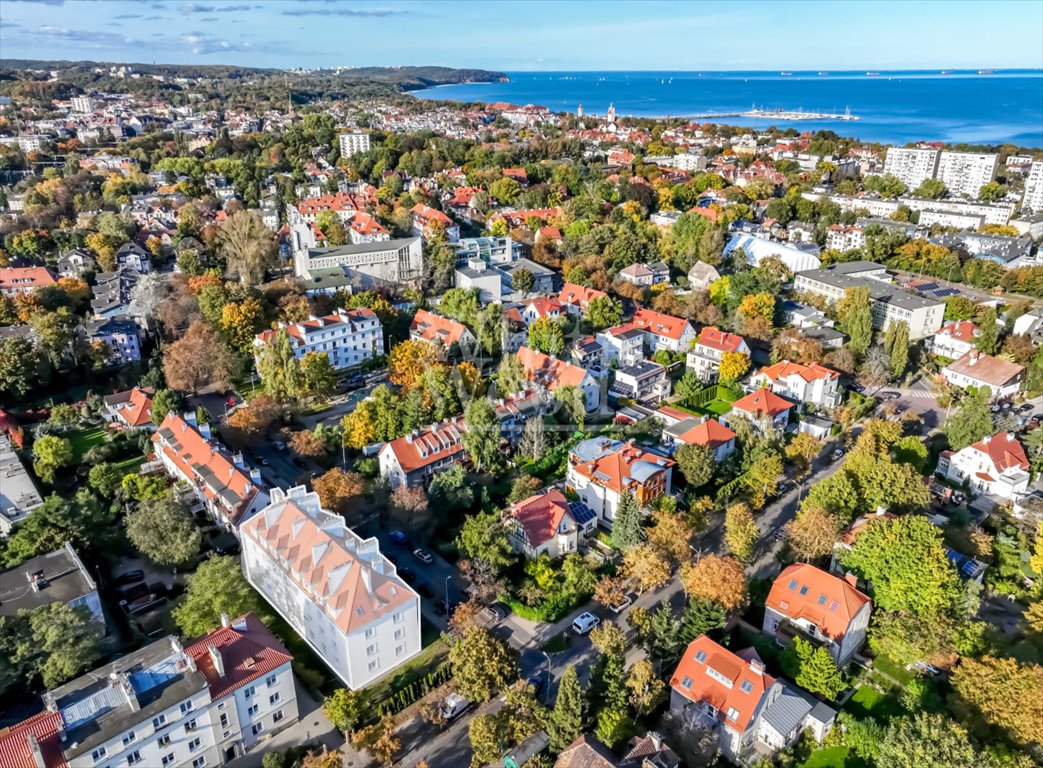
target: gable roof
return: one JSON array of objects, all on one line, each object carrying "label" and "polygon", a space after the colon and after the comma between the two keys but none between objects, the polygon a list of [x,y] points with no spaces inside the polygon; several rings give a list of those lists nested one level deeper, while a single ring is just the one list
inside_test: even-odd
[{"label": "gable roof", "polygon": [[[320,317],[314,316],[302,321],[284,325],[291,342],[295,346],[302,346],[307,343],[307,338],[313,333],[332,330],[341,325],[353,326],[357,323],[377,319],[377,315],[370,308],[357,308],[349,310],[338,309],[331,314]],[[267,343],[275,339],[279,329],[266,329],[255,336],[255,343]],[[348,332],[356,330],[352,326]]]},{"label": "gable roof", "polygon": [[816,362],[806,364],[782,360],[775,364],[762,368],[754,374],[754,378],[764,376],[773,382],[793,376],[797,376],[807,382],[822,379],[831,380],[839,378],[840,374],[833,370],[825,367]]},{"label": "gable roof", "polygon": [[843,579],[805,563],[790,566],[783,570],[773,583],[765,605],[788,618],[807,620],[819,628],[823,635],[837,642],[846,634],[851,622],[870,598]]},{"label": "gable roof", "polygon": [[691,327],[687,320],[661,313],[645,308],[639,308],[635,313],[631,321],[635,325],[644,331],[676,340],[680,340],[685,330]]},{"label": "gable roof", "polygon": [[617,764],[616,758],[609,749],[593,737],[582,735],[558,755],[554,768],[616,768]]},{"label": "gable roof", "polygon": [[794,403],[776,394],[769,389],[759,389],[736,401],[732,405],[732,409],[744,412],[758,418],[766,415],[773,418],[792,408]]},{"label": "gable roof", "polygon": [[[195,659],[197,667],[207,680],[213,701],[269,673],[294,659],[283,645],[265,625],[251,612],[234,620],[205,636],[185,649]],[[223,673],[219,672],[214,663],[213,653],[218,653],[223,663]]]},{"label": "gable roof", "polygon": [[943,324],[940,329],[936,332],[936,336],[945,336],[969,343],[973,343],[975,338],[981,333],[975,323],[969,320],[954,320]]},{"label": "gable roof", "polygon": [[605,292],[571,283],[566,282],[558,296],[557,299],[561,305],[574,305],[579,306],[582,310],[586,310],[591,300],[608,296]]},{"label": "gable roof", "polygon": [[588,374],[587,370],[573,364],[553,358],[543,353],[523,345],[518,351],[517,356],[522,363],[526,378],[531,382],[540,384],[553,391],[559,387],[568,386],[581,386],[584,379]]},{"label": "gable roof", "polygon": [[455,343],[459,343],[465,334],[470,335],[468,328],[463,324],[453,319],[442,316],[424,309],[417,309],[410,327],[410,334],[431,343],[439,342],[448,347]]},{"label": "gable roof", "polygon": [[152,419],[151,414],[152,400],[148,393],[135,386],[130,392],[128,400],[117,407],[116,411],[120,419],[130,427],[138,427],[150,424]]},{"label": "gable roof", "polygon": [[677,463],[672,460],[642,449],[634,444],[632,440],[625,443],[605,438],[590,438],[576,445],[572,452],[579,460],[573,464],[574,471],[618,494],[644,484],[655,475],[668,471]]},{"label": "gable roof", "polygon": [[678,435],[677,440],[686,444],[704,445],[710,448],[715,449],[735,439],[737,434],[714,418],[708,418],[682,434]]},{"label": "gable roof", "polygon": [[707,326],[701,332],[696,343],[697,346],[704,346],[722,352],[738,352],[745,344],[744,339],[740,336],[724,331],[712,326]]},{"label": "gable roof", "polygon": [[1024,373],[1024,366],[971,350],[943,369],[990,385],[999,387],[1007,384]]},{"label": "gable roof", "polygon": [[453,220],[443,212],[425,205],[418,203],[410,210],[414,217],[421,220],[426,226],[436,221],[443,223],[448,227],[454,225]]},{"label": "gable roof", "polygon": [[989,456],[997,472],[1002,473],[1009,469],[1019,469],[1027,471],[1029,467],[1029,462],[1023,446],[1012,433],[1008,432],[984,438],[969,447]]},{"label": "gable roof", "polygon": [[524,530],[529,544],[534,548],[542,545],[555,536],[562,522],[567,517],[574,520],[569,508],[570,502],[559,489],[553,489],[546,492],[533,495],[508,507],[504,512],[504,516],[517,521]]},{"label": "gable roof", "polygon": [[37,744],[45,764],[49,768],[64,768],[67,764],[62,751],[62,744],[59,734],[59,728],[63,726],[60,713],[45,710],[0,732],[0,764],[6,768],[38,768],[33,746]]},{"label": "gable roof", "polygon": [[39,266],[31,267],[9,267],[0,269],[0,290],[9,289],[23,290],[28,287],[33,288],[55,285],[57,281],[48,268]]},{"label": "gable roof", "polygon": [[557,297],[550,296],[540,296],[528,299],[522,302],[524,309],[523,311],[531,309],[538,317],[552,317],[556,314],[561,314],[562,306]]},{"label": "gable roof", "polygon": [[431,425],[386,443],[382,451],[387,450],[393,452],[401,468],[408,474],[424,468],[429,465],[463,453],[462,436],[466,428],[462,416],[456,418]]}]

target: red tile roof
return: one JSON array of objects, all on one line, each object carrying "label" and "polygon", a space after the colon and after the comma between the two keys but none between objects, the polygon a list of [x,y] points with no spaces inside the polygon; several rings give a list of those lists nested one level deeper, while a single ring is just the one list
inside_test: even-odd
[{"label": "red tile roof", "polygon": [[793,407],[793,403],[767,389],[760,389],[736,401],[732,405],[733,410],[738,410],[752,415],[757,418],[767,415],[773,418]]},{"label": "red tile roof", "polygon": [[527,300],[523,302],[525,309],[530,309],[539,317],[555,317],[559,315],[563,308],[557,297],[549,296],[539,296]]},{"label": "red tile roof", "polygon": [[443,212],[425,205],[417,203],[411,210],[414,218],[422,222],[425,227],[435,222],[440,222],[444,224],[448,227],[453,226],[453,220]]},{"label": "red tile roof", "polygon": [[555,536],[563,520],[568,513],[568,501],[560,490],[554,489],[547,492],[534,495],[509,507],[504,511],[504,515],[517,521],[524,529],[530,545],[535,548],[541,546]]},{"label": "red tile roof", "polygon": [[138,387],[134,387],[130,392],[128,401],[120,405],[117,409],[117,414],[129,427],[139,427],[151,423],[151,414],[152,400],[150,396]]},{"label": "red tile roof", "polygon": [[374,236],[383,234],[387,234],[387,229],[382,225],[372,216],[363,212],[356,212],[347,223],[348,227],[359,234]]},{"label": "red tile roof", "polygon": [[761,369],[755,374],[754,378],[764,376],[773,382],[795,375],[808,382],[820,379],[838,379],[840,374],[815,362],[807,364],[791,362],[787,360],[783,360],[775,364]]},{"label": "red tile roof", "polygon": [[405,473],[411,473],[439,461],[464,454],[464,449],[461,440],[465,427],[463,417],[458,417],[417,431],[416,435],[410,434],[389,442],[383,450],[391,450]]},{"label": "red tile roof", "polygon": [[61,748],[59,729],[62,723],[60,714],[56,712],[44,711],[3,730],[0,730],[0,765],[4,768],[38,768],[30,738],[37,743],[47,768],[63,768],[67,765]]},{"label": "red tile roof", "polygon": [[820,629],[823,635],[838,643],[846,633],[851,623],[862,608],[871,599],[845,580],[805,563],[790,566],[782,571],[773,584],[765,605],[788,618],[808,621]]},{"label": "red tile roof", "polygon": [[680,340],[686,328],[690,328],[690,324],[685,319],[672,316],[644,308],[639,308],[635,313],[631,321],[636,326],[644,331],[676,340]]},{"label": "red tile roof", "polygon": [[[573,468],[580,475],[592,480],[618,494],[622,494],[626,490],[632,490],[643,485],[651,478],[672,468],[676,462],[654,453],[646,451],[629,441],[622,444],[615,450],[608,452],[590,461],[575,464]],[[633,476],[636,466],[646,470],[644,479],[639,480]]]},{"label": "red tile roof", "polygon": [[27,288],[33,289],[53,285],[57,282],[53,274],[45,267],[10,267],[0,269],[0,290],[18,290],[23,291]]},{"label": "red tile roof", "polygon": [[703,329],[696,343],[698,345],[707,347],[722,352],[737,352],[745,342],[741,336],[724,331],[712,326],[708,326]]},{"label": "red tile roof", "polygon": [[361,200],[346,193],[339,192],[335,194],[328,194],[315,198],[309,198],[299,201],[296,207],[302,214],[311,215],[327,210],[337,212],[347,210],[358,210],[365,207]]},{"label": "red tile roof", "polygon": [[460,342],[464,335],[471,334],[465,325],[453,319],[436,314],[424,309],[418,309],[410,326],[410,335],[432,343],[440,342],[447,347]]},{"label": "red tile roof", "polygon": [[561,305],[574,305],[579,306],[581,310],[586,310],[590,301],[596,298],[607,297],[606,293],[602,291],[566,282],[558,296],[557,299]]},{"label": "red tile roof", "polygon": [[587,374],[587,370],[552,357],[522,345],[517,354],[522,363],[527,379],[532,382],[542,384],[552,391],[563,386],[574,386],[579,387]]},{"label": "red tile roof", "polygon": [[[271,631],[251,612],[230,622],[229,626],[214,631],[187,647],[186,651],[195,659],[197,667],[207,680],[212,700],[218,699],[290,662],[294,659]],[[211,647],[218,651],[224,667],[224,675],[218,672],[211,654]]]},{"label": "red tile roof", "polygon": [[[340,324],[373,320],[377,318],[376,313],[367,308],[357,308],[348,310],[338,309],[335,313],[321,317],[312,317],[301,322],[288,324],[286,329],[292,344],[299,346],[303,345],[307,336],[315,332],[328,330]],[[262,343],[267,343],[276,337],[279,329],[268,329],[256,335],[256,340]]]},{"label": "red tile roof", "polygon": [[1025,370],[1024,366],[971,350],[944,369],[993,386],[1001,387],[1006,385],[1023,374]]},{"label": "red tile roof", "polygon": [[688,431],[678,436],[678,440],[686,444],[704,445],[714,450],[736,438],[736,433],[713,418],[708,418]]},{"label": "red tile roof", "polygon": [[957,339],[969,343],[973,343],[975,338],[980,332],[977,326],[971,320],[954,320],[943,324],[936,334],[938,336],[945,336]]},{"label": "red tile roof", "polygon": [[989,456],[998,473],[1002,473],[1007,470],[1015,468],[1027,471],[1029,467],[1029,461],[1022,445],[1013,434],[1008,432],[985,438],[970,447]]}]

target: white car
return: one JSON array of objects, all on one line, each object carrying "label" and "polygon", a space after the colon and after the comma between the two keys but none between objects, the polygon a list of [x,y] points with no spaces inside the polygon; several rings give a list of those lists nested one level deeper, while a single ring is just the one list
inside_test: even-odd
[{"label": "white car", "polygon": [[585,612],[576,618],[572,624],[573,631],[578,635],[583,635],[588,633],[599,625],[602,621],[598,617],[589,612]]},{"label": "white car", "polygon": [[440,710],[442,716],[446,722],[451,721],[464,712],[470,705],[470,701],[458,693],[452,693],[441,703]]}]

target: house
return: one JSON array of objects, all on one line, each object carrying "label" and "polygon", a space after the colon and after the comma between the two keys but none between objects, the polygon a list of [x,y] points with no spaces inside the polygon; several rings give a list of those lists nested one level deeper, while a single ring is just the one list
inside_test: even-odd
[{"label": "house", "polygon": [[451,218],[441,211],[419,203],[411,209],[412,235],[422,237],[425,241],[430,239],[436,229],[443,229],[447,242],[454,243],[460,240],[460,228]]},{"label": "house", "polygon": [[690,416],[663,429],[663,441],[675,449],[683,445],[702,445],[708,447],[713,453],[715,461],[720,462],[736,450],[737,434],[714,418],[707,417],[697,418]]},{"label": "house", "polygon": [[268,504],[268,496],[259,470],[246,465],[241,454],[230,456],[219,442],[212,437],[209,424],[197,424],[195,413],[190,411],[183,416],[170,411],[152,437],[155,453],[169,476],[186,484],[188,490],[181,496],[195,498],[214,519],[228,530],[234,532],[239,524]]},{"label": "house", "polygon": [[1034,309],[1024,313],[1014,320],[1012,335],[1027,335],[1034,341],[1038,343],[1043,339],[1043,310]]},{"label": "house", "polygon": [[752,390],[767,387],[774,393],[795,401],[822,409],[834,408],[840,404],[842,397],[839,373],[816,363],[794,363],[787,360],[783,360],[775,364],[761,369],[749,379],[748,388]]},{"label": "house", "polygon": [[1024,448],[1012,432],[1002,432],[993,436],[989,436],[956,452],[946,451],[941,454],[935,473],[947,479],[960,484],[968,483],[973,495],[985,495],[1011,501],[1028,491],[1030,479],[1030,465]]},{"label": "house", "polygon": [[32,558],[16,566],[0,572],[0,617],[15,617],[22,611],[26,611],[56,602],[60,602],[73,608],[86,607],[92,618],[104,629],[106,622],[96,583],[90,572],[84,565],[70,543],[66,542],[63,547],[47,554]]},{"label": "house", "polygon": [[691,350],[687,353],[686,364],[687,369],[693,371],[702,381],[712,381],[717,378],[724,353],[740,353],[750,357],[750,349],[743,338],[735,334],[729,333],[712,326],[703,328]]},{"label": "house", "polygon": [[610,529],[622,495],[627,492],[633,494],[639,506],[647,507],[659,496],[670,493],[672,476],[673,460],[634,445],[633,441],[623,442],[604,437],[584,439],[569,451],[566,479],[567,488],[577,493],[585,504],[596,512],[602,525]]},{"label": "house", "polygon": [[155,429],[151,413],[152,403],[151,392],[135,387],[129,390],[103,397],[103,415],[110,423],[122,425],[124,429],[137,429],[142,428],[151,430]]},{"label": "house", "polygon": [[784,322],[798,329],[825,328],[830,328],[834,326],[834,321],[830,319],[819,309],[803,303],[791,300],[787,300],[781,303],[781,311]]},{"label": "house", "polygon": [[117,271],[129,270],[141,275],[147,274],[152,271],[151,254],[143,247],[133,241],[128,241],[119,248],[115,255],[117,265]]},{"label": "house", "polygon": [[975,350],[965,354],[942,369],[942,376],[952,385],[961,388],[974,387],[978,388],[987,387],[990,392],[990,399],[1000,399],[1012,396],[1020,390],[1025,374],[1024,366],[981,353]]},{"label": "house", "polygon": [[523,345],[516,354],[522,363],[526,379],[540,388],[544,388],[552,393],[560,387],[571,386],[579,388],[583,392],[587,413],[593,412],[599,408],[601,392],[599,380],[587,370],[549,356]]},{"label": "house", "polygon": [[646,287],[669,282],[669,267],[661,261],[649,264],[638,263],[626,267],[618,272],[618,278],[640,287]]},{"label": "house", "polygon": [[744,418],[751,422],[759,431],[763,433],[772,428],[781,430],[785,428],[794,404],[783,397],[776,394],[769,389],[757,390],[734,402],[730,411],[720,417],[723,423],[730,426],[734,423],[734,419]]},{"label": "house", "polygon": [[619,768],[682,768],[682,762],[678,755],[671,749],[660,734],[654,731],[648,731],[645,736],[635,736],[631,739],[628,750],[619,764]]},{"label": "house", "polygon": [[95,283],[92,287],[92,294],[91,307],[93,315],[97,318],[108,318],[126,316],[131,313],[131,294],[141,276],[133,270],[118,270],[120,271],[98,273],[95,277]]},{"label": "house", "polygon": [[514,275],[521,271],[528,273],[533,279],[531,288],[527,293],[536,294],[549,294],[554,293],[555,289],[556,272],[527,258],[520,258],[512,262],[494,265],[494,269],[500,272],[505,293],[513,293],[517,290],[514,286]]},{"label": "house", "polygon": [[503,511],[502,517],[509,530],[509,539],[514,550],[532,560],[545,554],[554,559],[576,551],[580,542],[595,532],[598,516],[582,502],[570,502],[559,489],[550,489],[515,503]]},{"label": "house", "polygon": [[762,631],[786,646],[796,635],[825,646],[838,666],[844,667],[864,643],[871,611],[871,599],[856,588],[857,578],[852,575],[841,578],[806,563],[800,563],[785,568],[775,580],[766,601]]},{"label": "house", "polygon": [[274,341],[280,329],[286,329],[295,358],[299,360],[309,353],[314,352],[326,354],[335,370],[359,365],[368,360],[383,354],[384,349],[382,324],[375,312],[367,308],[346,310],[339,308],[329,315],[320,317],[312,316],[308,319],[297,323],[279,323],[277,328],[263,331],[255,337],[254,346],[258,353],[263,346]]},{"label": "house", "polygon": [[976,348],[975,339],[981,332],[974,322],[967,320],[954,320],[944,323],[931,339],[931,350],[934,354],[954,360],[961,358]]},{"label": "house", "polygon": [[604,348],[595,336],[585,336],[576,340],[569,345],[569,357],[572,364],[585,369],[596,377],[601,378],[605,372],[603,366]]},{"label": "house", "polygon": [[566,282],[557,297],[559,303],[569,315],[578,317],[587,314],[590,302],[594,299],[607,298],[607,294],[601,291]]},{"label": "house", "polygon": [[626,323],[597,333],[596,338],[603,348],[603,363],[607,366],[615,365],[625,367],[637,364],[644,359],[644,348],[645,332],[632,323]]},{"label": "house", "polygon": [[87,251],[76,247],[63,253],[59,258],[57,265],[58,274],[62,277],[81,278],[88,273],[96,271],[97,267],[96,259]]},{"label": "house", "polygon": [[701,261],[697,261],[690,269],[687,276],[690,289],[703,291],[708,290],[711,284],[720,278],[719,272],[712,266]]},{"label": "house", "polygon": [[554,764],[554,768],[618,768],[618,762],[616,756],[604,745],[594,737],[582,735],[559,754]]},{"label": "house", "polygon": [[564,309],[558,299],[552,296],[539,296],[521,302],[519,313],[528,328],[537,320],[545,318],[556,320],[562,317]]},{"label": "house", "polygon": [[835,719],[835,711],[767,674],[764,664],[753,647],[734,653],[702,634],[688,645],[671,679],[671,711],[684,711],[701,720],[707,729],[717,730],[720,752],[733,763],[746,764],[753,758],[769,755],[794,743],[806,729],[818,743],[827,735]]},{"label": "house", "polygon": [[393,489],[403,485],[411,487],[421,486],[437,471],[446,469],[464,460],[466,452],[462,444],[462,437],[465,427],[461,416],[413,432],[386,443],[381,449],[378,455],[381,477],[385,479]]},{"label": "house", "polygon": [[15,525],[23,521],[33,510],[42,505],[43,500],[33,480],[13,448],[11,438],[6,434],[0,434],[0,476],[3,480],[0,484],[0,536],[7,537]]},{"label": "house", "polygon": [[90,343],[104,345],[107,349],[106,355],[107,365],[122,366],[141,359],[141,347],[140,328],[134,320],[127,316],[86,320],[84,326],[85,334]]},{"label": "house", "polygon": [[286,491],[273,489],[271,503],[241,527],[242,565],[246,578],[349,688],[356,691],[404,664],[421,650],[419,595],[398,575],[395,565],[381,553],[377,538],[364,539],[344,524],[344,518],[322,509],[318,494],[298,485]]},{"label": "house", "polygon": [[424,341],[435,346],[440,350],[448,352],[455,344],[459,350],[473,348],[477,340],[473,333],[463,324],[453,319],[444,317],[424,309],[418,309],[411,323],[409,334],[411,339]]},{"label": "house", "polygon": [[798,423],[798,433],[807,433],[818,440],[823,441],[827,441],[832,434],[832,430],[835,424],[834,420],[817,415],[803,414]]},{"label": "house", "polygon": [[45,267],[35,266],[31,267],[9,267],[0,269],[0,294],[12,298],[20,294],[29,294],[38,288],[56,285],[57,281],[49,269]]},{"label": "house", "polygon": [[614,380],[609,393],[617,399],[622,398],[657,404],[670,395],[671,384],[665,368],[660,364],[645,360],[617,369],[614,373]]},{"label": "house", "polygon": [[662,349],[674,354],[687,351],[695,338],[695,330],[687,320],[668,315],[644,308],[638,308],[631,320],[631,324],[643,331],[646,337],[646,345],[653,353]]}]

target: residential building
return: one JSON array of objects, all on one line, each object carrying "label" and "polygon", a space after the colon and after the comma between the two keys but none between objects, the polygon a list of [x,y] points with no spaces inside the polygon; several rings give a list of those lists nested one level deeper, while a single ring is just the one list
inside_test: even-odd
[{"label": "residential building", "polygon": [[419,203],[411,209],[412,221],[412,234],[428,240],[436,228],[443,232],[447,241],[451,243],[457,242],[460,238],[460,228],[451,218],[441,211]]},{"label": "residential building", "polygon": [[603,361],[606,366],[610,366],[614,363],[621,367],[627,367],[636,364],[644,359],[644,348],[645,332],[632,323],[626,323],[597,333],[596,338],[603,348]]},{"label": "residential building", "polygon": [[531,327],[533,323],[540,319],[548,318],[554,320],[561,318],[564,313],[564,309],[556,297],[552,296],[538,296],[521,302],[519,310],[521,316],[527,327]]},{"label": "residential building", "polygon": [[939,149],[925,149],[889,147],[886,154],[883,173],[892,175],[900,179],[910,191],[917,189],[923,181],[935,178],[938,170],[939,160]]},{"label": "residential building", "polygon": [[1043,310],[1037,309],[1033,309],[1019,316],[1014,322],[1012,333],[1014,335],[1027,335],[1034,341],[1038,343],[1043,339]]},{"label": "residential building", "polygon": [[695,290],[708,290],[711,284],[720,278],[720,275],[716,268],[701,261],[697,261],[690,269],[687,275],[690,289]]},{"label": "residential building", "polygon": [[1022,199],[1022,208],[1024,212],[1043,213],[1043,160],[1037,160],[1032,163],[1025,181],[1024,193]]},{"label": "residential building", "polygon": [[785,568],[775,580],[766,601],[762,632],[786,646],[797,636],[825,646],[838,666],[844,667],[864,644],[871,611],[871,599],[855,587],[856,577],[841,578],[806,563],[800,563]]},{"label": "residential building", "polygon": [[145,248],[133,241],[129,241],[118,248],[115,257],[118,271],[131,271],[141,275],[148,274],[152,271],[151,254]]},{"label": "residential building", "polygon": [[928,198],[906,197],[891,202],[897,205],[903,205],[922,214],[926,212],[938,212],[956,214],[967,216],[981,216],[984,224],[1006,225],[1010,219],[1015,207],[1014,202],[992,203],[985,203],[972,200],[948,199],[935,200]]},{"label": "residential building", "polygon": [[603,367],[603,358],[605,351],[602,345],[595,336],[586,336],[576,340],[569,345],[569,362],[578,367],[585,369],[597,378],[601,378],[606,371]]},{"label": "residential building", "polygon": [[508,528],[511,546],[519,553],[530,559],[535,559],[545,554],[554,559],[576,551],[583,540],[594,533],[597,525],[597,515],[581,501],[570,502],[559,489],[550,489],[513,504],[503,511],[502,516],[505,524]]},{"label": "residential building", "polygon": [[459,263],[475,259],[479,259],[488,264],[509,264],[519,260],[522,256],[522,245],[508,236],[501,237],[487,236],[485,237],[463,238],[453,245],[457,248],[457,259]]},{"label": "residential building", "polygon": [[715,461],[720,462],[736,450],[737,434],[712,417],[694,417],[688,416],[663,428],[663,442],[675,449],[683,445],[704,445],[712,451]]},{"label": "residential building", "polygon": [[0,572],[0,616],[13,617],[24,611],[59,602],[74,608],[83,607],[89,611],[91,616],[103,629],[107,625],[95,581],[69,542],[62,548],[28,560],[16,566]]},{"label": "residential building", "polygon": [[472,348],[476,343],[476,338],[466,325],[450,318],[444,317],[424,309],[418,309],[410,325],[409,337],[414,340],[421,340],[433,345],[441,352],[449,351],[455,344],[458,349]]},{"label": "residential building", "polygon": [[463,461],[467,455],[462,443],[462,437],[465,427],[462,416],[411,432],[384,444],[378,455],[381,475],[393,489],[403,485],[411,487],[421,486],[437,471],[443,470]]},{"label": "residential building", "polygon": [[259,470],[250,468],[244,462],[241,454],[229,455],[224,448],[212,435],[208,424],[197,424],[195,413],[190,411],[183,416],[170,411],[151,438],[158,458],[168,475],[188,485],[184,495],[197,500],[217,522],[233,533],[239,524],[268,504],[268,494],[262,482]]},{"label": "residential building", "polygon": [[338,137],[340,154],[341,158],[349,158],[356,154],[369,151],[371,145],[370,134],[361,132],[340,133]]},{"label": "residential building", "polygon": [[701,634],[689,644],[671,679],[671,711],[683,711],[701,720],[705,728],[716,731],[721,752],[729,761],[744,765],[791,745],[808,729],[816,741],[821,742],[831,729],[837,712],[808,695],[768,675],[755,649],[749,648],[734,653]]},{"label": "residential building", "polygon": [[640,287],[650,287],[654,285],[669,282],[669,267],[660,261],[652,264],[645,264],[641,263],[630,265],[619,271],[617,277],[624,281]]},{"label": "residential building", "polygon": [[600,407],[601,388],[598,378],[586,370],[544,354],[523,345],[518,351],[517,356],[521,360],[527,380],[535,385],[552,393],[561,387],[569,386],[576,387],[582,391],[587,413],[593,412]]},{"label": "residential building", "polygon": [[723,255],[726,259],[735,249],[742,248],[750,265],[756,267],[767,258],[778,258],[792,272],[818,269],[822,264],[817,255],[819,249],[810,247],[797,247],[743,232],[735,232],[725,247]]},{"label": "residential building", "polygon": [[58,274],[63,277],[79,278],[90,272],[96,271],[97,265],[96,261],[90,253],[82,249],[74,248],[63,253],[59,258],[57,265]]},{"label": "residential building", "polygon": [[940,154],[936,177],[940,181],[944,183],[950,195],[956,195],[977,200],[981,187],[995,179],[998,166],[998,154],[958,152],[943,150]]},{"label": "residential building", "polygon": [[141,359],[141,348],[140,327],[133,319],[125,316],[121,317],[90,319],[84,323],[85,334],[89,342],[104,345],[107,349],[107,364],[115,366],[122,366]]},{"label": "residential building", "polygon": [[931,338],[930,349],[934,354],[954,360],[960,358],[975,349],[975,338],[980,334],[980,330],[972,320],[954,320],[945,323]]},{"label": "residential building", "polygon": [[13,448],[10,436],[0,433],[0,536],[7,537],[15,525],[21,522],[35,509],[44,502],[33,480]]},{"label": "residential building", "polygon": [[823,327],[830,328],[836,324],[830,319],[821,310],[801,302],[790,300],[784,300],[780,308],[784,322],[798,329],[807,329]]},{"label": "residential building", "polygon": [[132,389],[104,397],[103,416],[111,423],[120,425],[126,429],[145,429],[154,430],[156,425],[152,421],[151,409],[152,405],[151,391],[147,391],[134,386]]},{"label": "residential building", "polygon": [[686,364],[687,369],[693,371],[702,381],[711,381],[716,379],[719,373],[720,366],[724,353],[740,353],[750,357],[750,349],[742,337],[735,334],[729,333],[712,326],[704,327],[687,355]]},{"label": "residential building", "polygon": [[690,322],[685,319],[672,316],[644,308],[638,308],[631,320],[631,324],[643,331],[645,335],[646,348],[652,353],[660,350],[664,350],[674,354],[687,351],[695,337],[695,332]]},{"label": "residential building", "polygon": [[296,274],[308,293],[331,293],[348,286],[372,287],[385,285],[398,286],[418,282],[424,275],[424,260],[421,238],[414,237],[326,248],[317,248],[303,243],[303,230],[294,226],[290,234]]},{"label": "residential building", "polygon": [[473,258],[463,263],[458,263],[454,271],[454,287],[466,290],[478,290],[481,304],[500,303],[504,295],[504,280],[503,273],[497,268],[478,258]]},{"label": "residential building", "polygon": [[630,399],[645,403],[657,404],[670,395],[671,384],[666,370],[661,364],[643,360],[615,370],[613,383],[609,393],[617,399]]},{"label": "residential building", "polygon": [[1020,389],[1025,376],[1024,366],[975,351],[967,353],[942,369],[942,375],[951,385],[964,389],[972,386],[978,388],[985,387],[990,390],[990,399],[994,400],[1009,397],[1017,393]]},{"label": "residential building", "polygon": [[661,455],[636,446],[633,441],[623,442],[604,437],[584,439],[569,451],[566,479],[567,488],[577,493],[585,504],[596,512],[600,523],[610,529],[622,495],[627,492],[633,494],[639,506],[647,507],[659,496],[670,493],[674,461]]},{"label": "residential building", "polygon": [[98,273],[95,277],[95,283],[92,287],[91,309],[95,318],[111,318],[129,316],[131,312],[131,294],[141,276],[138,272],[131,269],[122,269],[116,271]]},{"label": "residential building", "polygon": [[618,762],[616,757],[609,748],[592,736],[582,735],[558,755],[553,768],[618,768]]},{"label": "residential building", "polygon": [[951,228],[962,230],[967,229],[975,231],[985,224],[984,218],[981,214],[933,210],[924,210],[920,212],[919,223],[922,227],[927,228],[935,226]]},{"label": "residential building", "polygon": [[730,427],[736,418],[744,418],[751,422],[759,431],[763,433],[770,429],[784,430],[787,425],[794,403],[768,389],[759,389],[734,402],[730,411],[720,417],[721,422]]},{"label": "residential building", "polygon": [[761,369],[749,379],[748,389],[755,390],[766,386],[774,393],[795,401],[821,409],[830,409],[839,405],[842,398],[842,390],[840,384],[840,373],[816,363],[794,363],[787,360],[783,360],[775,364]]},{"label": "residential building", "polygon": [[532,287],[528,293],[541,294],[554,294],[555,288],[556,272],[527,258],[520,258],[512,262],[493,266],[501,273],[503,279],[504,291],[509,294],[515,292],[513,277],[516,272],[521,271],[526,272],[533,277]]},{"label": "residential building", "polygon": [[826,248],[831,250],[846,251],[861,248],[865,243],[864,231],[860,226],[835,224],[830,226],[827,231]]},{"label": "residential building", "polygon": [[587,313],[590,302],[595,299],[607,298],[607,294],[601,291],[566,282],[557,297],[559,303],[570,316],[579,317]]},{"label": "residential building", "polygon": [[643,736],[635,736],[631,739],[628,750],[619,764],[619,768],[682,768],[682,762],[679,756],[673,751],[660,734],[654,731],[649,731]]},{"label": "residential building", "polygon": [[45,267],[33,266],[35,267],[12,267],[0,268],[0,294],[12,298],[20,294],[28,294],[41,287],[54,286],[57,281],[49,269]]},{"label": "residential building", "polygon": [[327,665],[351,690],[358,690],[402,665],[421,651],[421,637],[419,597],[397,573],[395,565],[381,554],[377,538],[363,539],[345,525],[344,518],[322,509],[318,494],[299,485],[286,491],[273,488],[271,504],[241,526],[242,566],[247,579]]},{"label": "residential building", "polygon": [[278,329],[269,329],[255,336],[254,345],[257,355],[263,346],[274,341],[281,329],[286,329],[295,358],[300,359],[312,352],[325,354],[333,367],[338,370],[358,365],[384,353],[383,328],[375,312],[367,308],[360,308],[351,310],[337,309],[334,313],[321,317],[312,316],[307,320],[291,324],[279,323]]},{"label": "residential building", "polygon": [[896,322],[904,322],[908,325],[910,341],[919,340],[934,333],[941,326],[944,316],[945,304],[939,301],[927,299],[891,284],[886,268],[882,265],[866,261],[857,261],[799,273],[794,276],[794,294],[808,293],[826,298],[831,303],[839,302],[850,288],[865,287],[869,290],[874,328],[885,330]]},{"label": "residential building", "polygon": [[1027,492],[1030,479],[1030,465],[1024,448],[1012,432],[1000,433],[987,437],[956,452],[946,451],[941,454],[935,473],[958,484],[967,483],[974,495],[985,495],[1010,501]]}]

